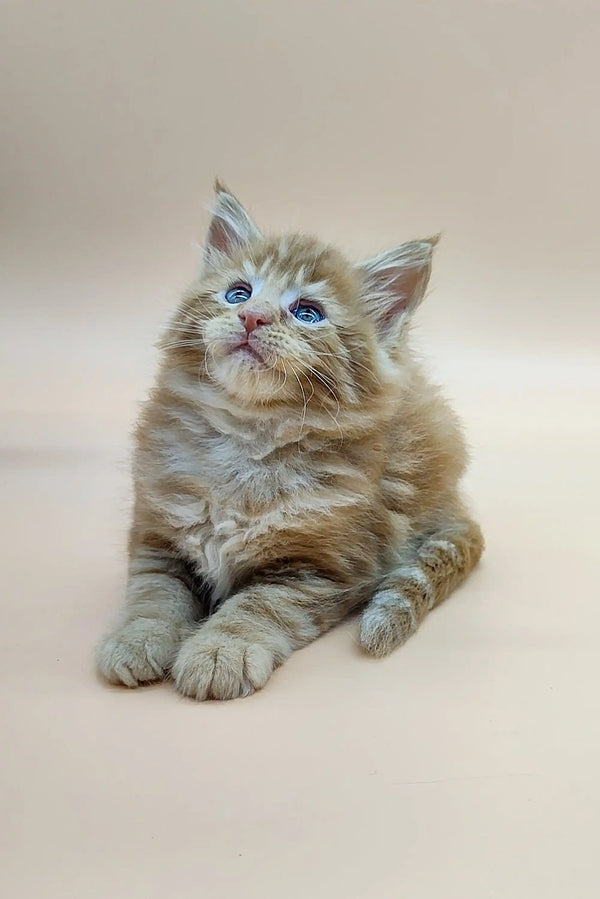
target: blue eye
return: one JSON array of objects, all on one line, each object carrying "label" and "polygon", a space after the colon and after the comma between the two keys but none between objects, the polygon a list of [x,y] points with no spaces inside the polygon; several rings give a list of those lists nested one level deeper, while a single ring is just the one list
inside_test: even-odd
[{"label": "blue eye", "polygon": [[326,315],[316,306],[305,303],[299,303],[290,310],[290,311],[299,321],[305,324],[314,324],[324,320]]},{"label": "blue eye", "polygon": [[225,294],[225,299],[228,304],[236,304],[244,302],[251,298],[252,292],[251,286],[245,283],[235,283]]}]

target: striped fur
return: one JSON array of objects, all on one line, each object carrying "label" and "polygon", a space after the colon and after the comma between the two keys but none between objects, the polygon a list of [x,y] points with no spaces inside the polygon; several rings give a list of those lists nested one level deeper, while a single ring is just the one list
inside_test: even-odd
[{"label": "striped fur", "polygon": [[415,553],[415,558],[386,575],[361,617],[359,639],[361,646],[369,653],[376,656],[384,656],[403,643],[415,632],[427,613],[446,598],[453,589],[457,587],[479,560],[483,547],[483,539],[479,527],[467,519],[446,525],[443,530],[425,538]]},{"label": "striped fur", "polygon": [[[97,650],[98,670],[108,681],[132,686],[171,676],[179,692],[197,699],[238,697],[260,688],[287,657],[363,605],[359,643],[372,655],[384,655],[414,632],[426,614],[466,576],[481,554],[482,536],[464,510],[457,487],[467,461],[459,426],[438,391],[427,382],[408,347],[408,322],[426,287],[434,240],[413,242],[360,265],[352,265],[337,251],[309,237],[264,238],[234,197],[219,186],[201,274],[185,295],[162,341],[162,361],[155,386],[138,423],[134,462],[135,503],[130,539],[129,586],[120,618]],[[250,334],[251,351],[235,349],[245,336],[239,308],[225,303],[225,291],[239,280],[251,286],[254,295],[244,304],[268,323]],[[316,328],[299,323],[289,311],[299,298],[319,304],[326,317]]]}]

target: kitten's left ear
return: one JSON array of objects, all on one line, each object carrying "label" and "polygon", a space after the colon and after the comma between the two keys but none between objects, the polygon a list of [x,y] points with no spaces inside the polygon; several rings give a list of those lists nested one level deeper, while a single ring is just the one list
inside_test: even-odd
[{"label": "kitten's left ear", "polygon": [[258,228],[238,200],[222,183],[217,180],[214,185],[215,193],[215,200],[212,216],[204,249],[204,265],[217,264],[223,256],[229,256],[237,249],[248,244],[262,236]]},{"label": "kitten's left ear", "polygon": [[438,235],[427,239],[409,242],[362,263],[357,266],[363,282],[363,295],[367,310],[374,320],[381,340],[389,345],[398,337],[404,325],[419,304],[423,297],[430,277],[433,249],[440,239]]}]

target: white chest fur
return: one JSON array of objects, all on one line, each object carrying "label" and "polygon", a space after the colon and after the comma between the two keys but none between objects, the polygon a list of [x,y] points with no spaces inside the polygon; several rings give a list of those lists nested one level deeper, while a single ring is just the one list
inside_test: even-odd
[{"label": "white chest fur", "polygon": [[174,532],[174,540],[181,550],[212,585],[214,598],[218,600],[228,592],[238,570],[252,566],[252,557],[257,539],[271,530],[284,526],[298,511],[297,501],[302,497],[302,504],[312,505],[320,492],[316,481],[299,451],[287,452],[280,457],[275,453],[264,459],[251,458],[243,444],[229,436],[217,435],[198,440],[192,435],[183,436],[179,433],[176,441],[163,442],[162,461],[168,470],[170,483],[181,485],[159,499],[161,512]]}]

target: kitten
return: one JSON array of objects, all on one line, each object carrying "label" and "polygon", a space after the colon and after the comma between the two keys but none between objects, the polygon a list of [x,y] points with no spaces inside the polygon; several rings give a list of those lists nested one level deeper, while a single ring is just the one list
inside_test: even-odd
[{"label": "kitten", "polygon": [[200,700],[240,698],[262,687],[286,658],[363,605],[358,642],[367,653],[382,657],[407,640],[427,613],[466,577],[484,548],[480,530],[466,512],[457,487],[467,459],[457,420],[417,366],[407,344],[409,319],[425,293],[436,238],[408,243],[354,266],[336,250],[302,234],[266,239],[228,189],[216,183],[216,201],[199,278],[186,293],[162,342],[162,359],[155,387],[138,424],[134,462],[135,500],[129,547],[129,583],[119,625],[99,646],[96,666],[107,681],[132,687],[171,676],[181,694]]}]

